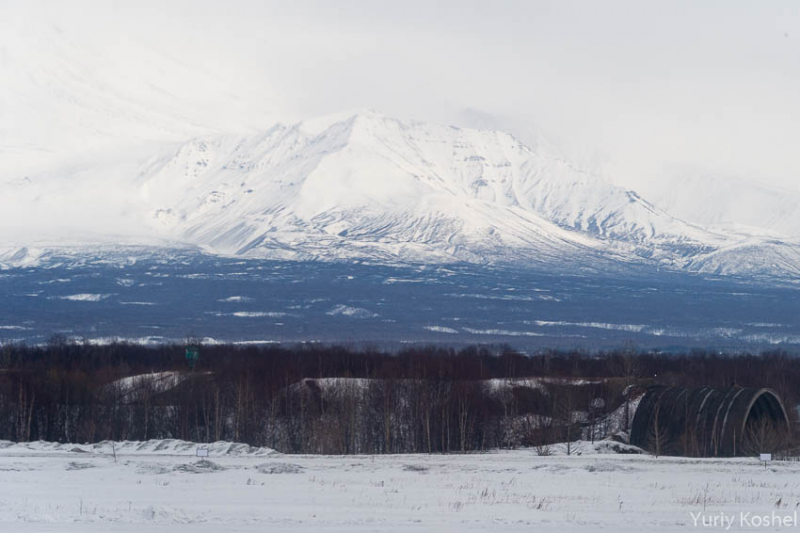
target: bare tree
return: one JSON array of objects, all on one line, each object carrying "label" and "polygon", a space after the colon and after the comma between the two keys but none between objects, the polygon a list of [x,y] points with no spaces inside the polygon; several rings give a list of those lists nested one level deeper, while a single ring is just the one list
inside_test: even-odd
[{"label": "bare tree", "polygon": [[669,446],[671,432],[669,427],[668,420],[661,412],[661,407],[659,404],[654,411],[654,415],[647,432],[647,449],[657,457],[663,454],[670,453]]},{"label": "bare tree", "polygon": [[766,416],[753,420],[749,420],[746,425],[744,434],[741,442],[742,452],[747,455],[758,455],[762,453],[773,453],[781,451],[787,448],[789,443],[789,437],[788,433],[783,425]]},{"label": "bare tree", "polygon": [[562,443],[566,455],[571,455],[577,451],[575,442],[580,439],[581,435],[579,421],[579,414],[577,410],[577,400],[573,386],[569,386],[561,393],[555,402],[555,414],[563,433],[564,442]]}]

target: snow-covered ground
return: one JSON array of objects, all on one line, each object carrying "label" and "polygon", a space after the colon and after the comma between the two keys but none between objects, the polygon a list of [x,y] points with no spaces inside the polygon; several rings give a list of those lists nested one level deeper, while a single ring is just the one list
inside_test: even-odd
[{"label": "snow-covered ground", "polygon": [[[115,444],[116,462],[110,444],[92,445],[20,444],[0,443],[0,532],[64,531],[69,532],[126,531],[134,532],[231,531],[631,531],[695,529],[693,515],[734,517],[733,530],[765,530],[751,525],[756,514],[792,518],[800,500],[800,463],[774,462],[766,469],[754,459],[698,460],[598,453],[609,448],[582,443],[580,456],[540,456],[530,450],[464,455],[332,456],[286,456],[267,449],[220,443],[210,445],[208,459],[195,458],[196,445],[179,441]],[[750,513],[743,524],[740,513]]]}]

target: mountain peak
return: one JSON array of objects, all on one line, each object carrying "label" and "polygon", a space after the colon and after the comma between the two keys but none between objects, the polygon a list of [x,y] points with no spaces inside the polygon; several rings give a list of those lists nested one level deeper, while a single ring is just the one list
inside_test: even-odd
[{"label": "mountain peak", "polygon": [[378,122],[386,120],[396,120],[374,110],[365,108],[343,111],[305,120],[301,122],[297,125],[300,130],[311,136],[315,136],[319,135],[336,124],[346,123],[367,122],[373,121]]}]

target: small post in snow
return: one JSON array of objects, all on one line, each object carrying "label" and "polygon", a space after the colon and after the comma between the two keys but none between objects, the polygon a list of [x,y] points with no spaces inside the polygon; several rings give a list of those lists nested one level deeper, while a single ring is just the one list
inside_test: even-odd
[{"label": "small post in snow", "polygon": [[764,453],[760,454],[760,460],[764,462],[765,470],[767,467],[767,463],[772,460],[772,455],[769,453]]}]

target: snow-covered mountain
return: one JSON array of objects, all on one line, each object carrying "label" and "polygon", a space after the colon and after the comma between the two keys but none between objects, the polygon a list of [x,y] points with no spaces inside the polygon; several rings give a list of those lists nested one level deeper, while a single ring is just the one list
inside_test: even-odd
[{"label": "snow-covered mountain", "polygon": [[[253,135],[205,135],[185,143],[141,147],[124,156],[102,158],[2,184],[18,210],[29,210],[69,194],[72,207],[97,202],[124,216],[146,238],[196,245],[212,253],[263,258],[416,262],[454,262],[577,265],[606,269],[632,262],[650,262],[656,265],[704,272],[766,276],[800,276],[800,247],[772,233],[708,228],[673,217],[636,194],[580,169],[544,143],[533,150],[508,133],[397,120],[368,110],[325,117],[292,125],[279,125]],[[30,246],[24,254],[11,246],[0,258],[7,265],[31,260]],[[107,200],[97,197],[97,190],[119,191]]]},{"label": "snow-covered mountain", "polygon": [[463,260],[480,262],[517,252],[530,259],[550,260],[597,252],[600,244],[581,233],[565,230],[520,202],[514,187],[531,154],[509,135],[401,122],[369,112],[274,128],[256,137],[216,137],[193,141],[167,157],[159,159],[139,178],[144,196],[153,206],[154,227],[168,236],[206,246],[215,251],[249,256],[338,258],[355,257],[421,261]]},{"label": "snow-covered mountain", "polygon": [[[287,126],[279,125],[262,134],[248,137],[216,136],[195,140],[152,162],[137,178],[146,202],[153,205],[152,222],[160,234],[207,247],[215,252],[260,257],[369,258],[421,261],[462,260],[480,262],[576,262],[604,259],[628,260],[646,258],[662,264],[711,272],[762,274],[772,269],[793,272],[792,260],[754,267],[750,252],[736,250],[761,245],[758,237],[707,230],[669,215],[635,194],[581,170],[558,156],[534,152],[510,135],[499,131],[466,129],[397,120],[372,112],[358,112]],[[796,250],[769,241],[790,257]]]}]

